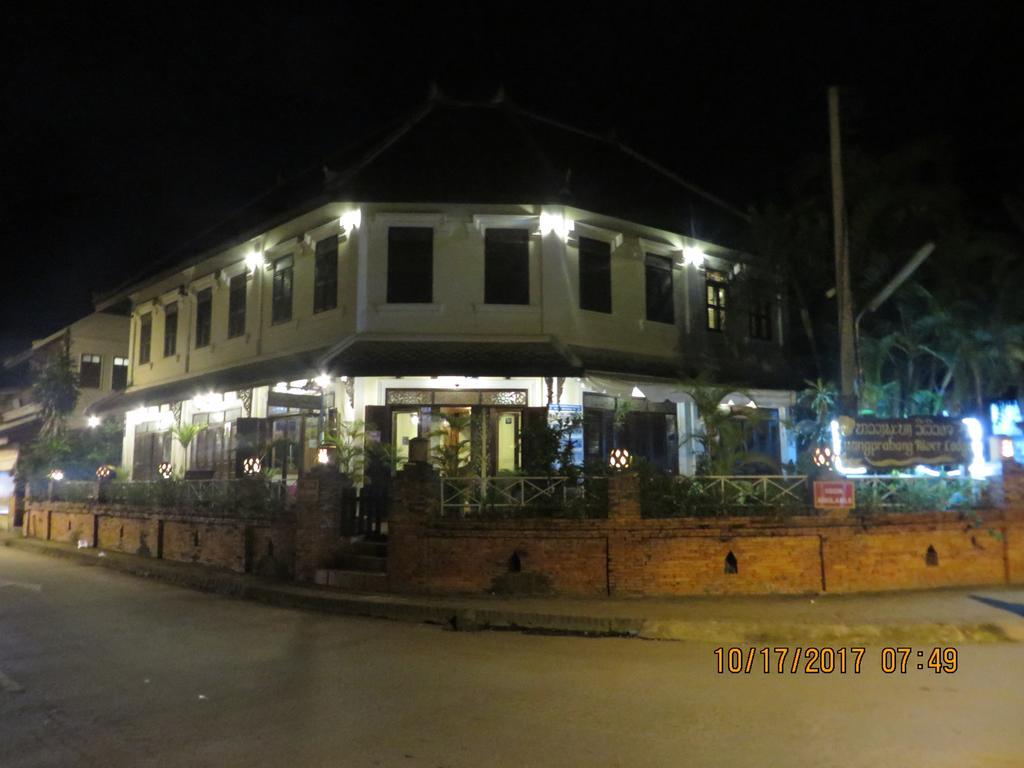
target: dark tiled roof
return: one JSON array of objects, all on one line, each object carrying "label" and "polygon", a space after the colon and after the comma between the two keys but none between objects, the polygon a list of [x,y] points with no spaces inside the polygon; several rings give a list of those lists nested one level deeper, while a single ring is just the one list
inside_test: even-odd
[{"label": "dark tiled roof", "polygon": [[611,137],[603,137],[525,110],[507,101],[463,103],[435,97],[413,115],[328,157],[323,167],[302,170],[238,209],[231,217],[195,235],[187,243],[152,263],[145,271],[99,300],[116,296],[129,287],[174,266],[198,260],[210,252],[241,242],[318,205],[334,200],[361,202],[425,203],[564,204],[733,247],[744,241],[746,215]]},{"label": "dark tiled roof", "polygon": [[603,137],[530,112],[507,102],[480,104],[435,100],[363,156],[358,154],[362,147],[332,161],[331,167],[338,175],[327,185],[332,198],[371,202],[506,203],[561,203],[723,244],[736,244],[746,219],[744,214],[610,137]]}]

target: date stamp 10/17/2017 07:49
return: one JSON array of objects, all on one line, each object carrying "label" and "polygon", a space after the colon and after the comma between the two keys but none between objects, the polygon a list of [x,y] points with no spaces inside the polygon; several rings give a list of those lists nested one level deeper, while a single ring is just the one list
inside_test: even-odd
[{"label": "date stamp 10/17/2017 07:49", "polygon": [[958,650],[954,647],[935,647],[924,649],[884,646],[876,655],[873,650],[870,654],[865,647],[793,646],[761,647],[732,647],[717,647],[714,651],[717,674],[858,674],[876,663],[884,674],[904,674],[915,671],[929,671],[936,674],[952,674],[958,670]]}]

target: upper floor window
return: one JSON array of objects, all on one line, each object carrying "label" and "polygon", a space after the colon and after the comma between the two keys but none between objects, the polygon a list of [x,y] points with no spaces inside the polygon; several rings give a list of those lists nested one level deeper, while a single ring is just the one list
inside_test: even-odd
[{"label": "upper floor window", "polygon": [[122,390],[127,388],[129,360],[125,357],[113,357],[112,380],[112,390]]},{"label": "upper floor window", "polygon": [[172,302],[166,305],[165,310],[164,343],[164,356],[168,357],[176,354],[176,347],[178,328],[178,302]]},{"label": "upper floor window", "polygon": [[245,333],[246,317],[247,273],[243,272],[231,278],[229,284],[228,334],[228,338],[238,337]]},{"label": "upper floor window", "polygon": [[612,313],[611,281],[611,245],[606,242],[584,237],[579,237],[579,264],[580,308],[597,312]]},{"label": "upper floor window", "polygon": [[335,235],[316,242],[315,259],[314,290],[314,301],[313,312],[317,313],[337,308],[338,247],[338,237]]},{"label": "upper floor window", "polygon": [[205,288],[197,292],[196,317],[196,326],[195,345],[196,349],[208,346],[211,340],[212,324],[212,288]]},{"label": "upper floor window", "polygon": [[671,258],[654,255],[646,253],[645,260],[646,316],[646,320],[670,324],[674,323],[673,284],[673,263]]},{"label": "upper floor window", "polygon": [[752,302],[749,314],[749,333],[751,338],[766,341],[771,341],[772,337],[772,324],[773,306],[771,301],[767,299],[756,299]]},{"label": "upper floor window", "polygon": [[293,271],[293,255],[288,255],[277,259],[273,263],[272,314],[272,323],[283,323],[292,319]]},{"label": "upper floor window", "polygon": [[705,275],[706,287],[706,299],[707,329],[719,332],[724,330],[726,315],[726,308],[728,285],[728,279],[725,273],[716,271],[708,270]]},{"label": "upper floor window", "polygon": [[389,227],[388,234],[387,296],[387,303],[430,303],[433,299],[433,229],[429,227]]},{"label": "upper floor window", "polygon": [[79,385],[83,388],[99,388],[101,381],[102,359],[101,355],[89,354],[82,354],[81,359],[79,373]]},{"label": "upper floor window", "polygon": [[484,301],[488,304],[529,304],[529,231],[525,229],[506,229],[488,228],[485,233],[485,280]]},{"label": "upper floor window", "polygon": [[140,318],[138,360],[140,364],[150,363],[150,357],[152,334],[152,313],[145,313]]}]

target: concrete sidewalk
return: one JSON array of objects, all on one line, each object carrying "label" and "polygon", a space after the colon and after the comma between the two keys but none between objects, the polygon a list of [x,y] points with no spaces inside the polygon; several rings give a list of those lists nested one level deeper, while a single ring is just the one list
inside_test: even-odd
[{"label": "concrete sidewalk", "polygon": [[987,587],[854,595],[653,598],[631,599],[519,598],[479,596],[426,597],[343,593],[331,588],[282,582],[192,565],[74,547],[70,545],[0,534],[0,543],[24,551],[60,557],[186,587],[288,607],[348,615],[440,624],[461,630],[506,629],[560,633],[633,636],[647,639],[699,641],[727,644],[855,645],[914,644],[947,645],[963,642],[1024,641],[1024,587]]}]

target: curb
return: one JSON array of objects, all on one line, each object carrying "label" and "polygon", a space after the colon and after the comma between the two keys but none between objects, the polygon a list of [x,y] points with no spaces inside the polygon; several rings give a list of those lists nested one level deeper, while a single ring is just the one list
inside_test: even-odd
[{"label": "curb", "polygon": [[845,646],[889,644],[893,643],[947,645],[961,642],[982,643],[1024,641],[1024,633],[1018,627],[996,623],[921,623],[897,625],[799,623],[787,622],[697,621],[627,617],[592,616],[467,607],[456,604],[425,603],[411,597],[343,593],[277,582],[253,576],[213,570],[199,572],[187,565],[157,560],[146,560],[117,553],[99,553],[25,539],[2,537],[0,545],[155,580],[172,585],[280,607],[340,615],[442,625],[457,631],[499,630],[596,637],[633,637],[642,639],[715,643],[732,645],[776,643]]}]

